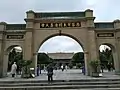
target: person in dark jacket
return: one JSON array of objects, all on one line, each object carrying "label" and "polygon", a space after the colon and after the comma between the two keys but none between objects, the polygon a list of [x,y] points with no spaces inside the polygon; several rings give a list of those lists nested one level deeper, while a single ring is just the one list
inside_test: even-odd
[{"label": "person in dark jacket", "polygon": [[38,77],[41,73],[41,70],[39,65],[37,65],[37,75]]},{"label": "person in dark jacket", "polygon": [[49,82],[53,81],[53,68],[51,63],[49,66],[48,64],[47,70],[48,80]]}]

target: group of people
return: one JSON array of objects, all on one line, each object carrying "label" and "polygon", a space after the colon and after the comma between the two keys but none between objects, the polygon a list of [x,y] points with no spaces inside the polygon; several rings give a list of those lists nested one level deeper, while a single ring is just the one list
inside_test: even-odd
[{"label": "group of people", "polygon": [[[48,81],[53,81],[53,70],[54,69],[53,67],[52,64],[50,64],[47,66],[47,75],[48,75]],[[11,75],[12,75],[12,77],[15,77],[17,73],[16,72],[17,72],[17,65],[16,62],[14,62],[11,67]],[[40,71],[39,73],[41,73]],[[37,71],[38,72],[38,71]],[[38,73],[37,74],[38,74]]]},{"label": "group of people", "polygon": [[114,66],[113,63],[109,63],[105,66],[104,64],[101,64],[101,71],[103,74],[103,70],[106,69],[109,71],[113,71],[114,70]]},{"label": "group of people", "polygon": [[114,67],[112,63],[108,63],[107,67],[108,69],[108,71],[113,71]]},{"label": "group of people", "polygon": [[[54,68],[52,63],[51,63],[46,67],[48,79],[49,82],[53,81],[53,72]],[[11,73],[12,77],[16,77],[17,71],[17,66],[16,62],[14,62],[11,67]],[[61,65],[61,69],[62,71],[67,70],[68,66],[67,68],[67,65]],[[37,76],[40,76],[38,74],[41,74],[41,71],[39,66],[38,65],[37,70]]]},{"label": "group of people", "polygon": [[62,71],[66,70],[67,71],[68,66],[66,65],[61,65],[61,69]]}]

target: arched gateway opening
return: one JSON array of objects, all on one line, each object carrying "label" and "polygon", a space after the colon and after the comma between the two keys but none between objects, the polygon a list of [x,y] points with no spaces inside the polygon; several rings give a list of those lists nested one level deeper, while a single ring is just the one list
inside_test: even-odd
[{"label": "arched gateway opening", "polygon": [[26,60],[32,60],[32,64],[31,67],[36,68],[33,70],[36,70],[37,66],[37,57],[38,51],[41,46],[44,42],[52,37],[56,36],[60,36],[62,35],[67,36],[73,39],[79,43],[83,49],[84,55],[84,60],[86,72],[86,75],[91,75],[92,72],[90,64],[90,61],[99,59],[99,48],[101,44],[107,45],[111,48],[113,55],[114,65],[116,74],[120,74],[120,25],[120,20],[116,20],[112,22],[94,22],[95,18],[93,15],[93,10],[87,9],[87,10],[79,12],[35,12],[31,10],[25,13],[27,14],[25,20],[26,24],[8,24],[4,22],[0,22],[0,71],[0,77],[6,76],[8,63],[8,62],[5,61],[8,60],[8,52],[6,52],[10,46],[21,46],[23,50],[23,59]]},{"label": "arched gateway opening", "polygon": [[[41,66],[41,69],[44,69],[45,72],[45,66],[46,68],[48,64],[51,63],[52,63],[55,70],[60,70],[62,65],[63,65],[64,69],[79,69],[80,72],[80,70],[83,66],[84,64],[85,66],[84,61],[84,52],[81,46],[81,45],[80,41],[79,44],[77,41],[79,40],[77,40],[73,37],[66,35],[68,36],[62,35],[57,36],[59,35],[55,36],[52,36],[44,40],[43,44],[40,47],[38,51],[37,65]],[[47,55],[48,58],[44,57]],[[79,71],[78,73],[80,73]],[[68,68],[65,68],[66,67]]]},{"label": "arched gateway opening", "polygon": [[99,60],[100,58],[102,72],[104,72],[105,69],[105,72],[114,72],[115,68],[116,64],[115,66],[116,61],[114,60],[116,60],[115,57],[115,49],[113,45],[106,43],[102,43],[104,44],[100,45],[99,52]]}]

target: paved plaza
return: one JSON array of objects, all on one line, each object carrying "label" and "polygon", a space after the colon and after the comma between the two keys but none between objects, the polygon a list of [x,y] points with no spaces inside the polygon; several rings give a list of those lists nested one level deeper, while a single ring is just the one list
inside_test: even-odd
[{"label": "paved plaza", "polygon": [[[89,76],[83,75],[82,71],[79,69],[69,69],[66,71],[65,69],[63,72],[60,70],[54,70],[54,72],[53,79],[56,80],[67,80],[65,81],[70,80],[74,80],[89,79],[97,79],[95,77],[91,77]],[[12,76],[8,74],[8,77],[2,78],[1,77],[0,81],[4,81],[5,79],[5,81],[14,80],[38,80],[47,81],[47,74],[46,70],[45,73],[42,69],[42,73],[38,76],[34,78],[24,79],[26,78],[21,78],[20,75],[18,75],[14,78],[10,77]],[[115,78],[116,79],[120,79],[120,76],[119,75],[115,75],[114,72],[109,72],[106,70],[104,70],[103,76],[98,78],[98,79],[102,78],[102,79],[106,78],[104,79],[109,78],[107,79],[111,78],[109,79]]]}]

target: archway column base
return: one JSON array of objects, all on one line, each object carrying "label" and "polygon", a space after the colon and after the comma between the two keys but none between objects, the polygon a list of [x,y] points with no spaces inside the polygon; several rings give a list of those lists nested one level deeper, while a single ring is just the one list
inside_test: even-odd
[{"label": "archway column base", "polygon": [[87,76],[91,76],[90,73],[86,73],[85,75]]},{"label": "archway column base", "polygon": [[35,69],[31,72],[35,75],[36,78],[37,74],[37,57],[38,53],[36,52],[34,53],[33,54],[33,58],[32,63],[30,68],[34,68]]},{"label": "archway column base", "polygon": [[7,74],[5,74],[2,72],[0,72],[0,78],[4,78],[7,77]]}]

